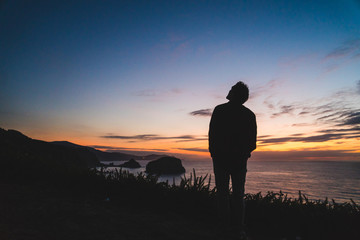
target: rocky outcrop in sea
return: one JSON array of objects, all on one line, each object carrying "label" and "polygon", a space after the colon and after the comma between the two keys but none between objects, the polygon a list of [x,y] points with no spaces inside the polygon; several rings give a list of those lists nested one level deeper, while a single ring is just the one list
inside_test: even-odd
[{"label": "rocky outcrop in sea", "polygon": [[185,173],[185,168],[184,168],[180,159],[173,157],[163,157],[159,159],[149,162],[146,166],[146,172],[150,174],[162,175],[165,174],[180,174]]}]

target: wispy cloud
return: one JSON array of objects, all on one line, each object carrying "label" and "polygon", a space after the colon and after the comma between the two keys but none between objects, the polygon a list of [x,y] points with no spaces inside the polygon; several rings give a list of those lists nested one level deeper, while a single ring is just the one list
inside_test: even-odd
[{"label": "wispy cloud", "polygon": [[123,149],[121,148],[112,146],[98,145],[89,145],[88,147],[99,149],[112,149],[110,150],[115,149]]},{"label": "wispy cloud", "polygon": [[258,143],[268,145],[268,144],[294,142],[306,142],[308,143],[313,142],[311,143],[318,142],[324,142],[334,140],[360,138],[360,127],[353,127],[355,128],[345,129],[331,129],[319,131],[314,134],[315,135],[309,136],[303,136],[303,134],[295,134],[288,137],[281,137],[275,138],[271,136],[267,136],[259,137],[258,139]]},{"label": "wispy cloud", "polygon": [[158,139],[159,137],[158,135],[152,134],[145,134],[141,135],[126,136],[118,135],[114,135],[100,136],[103,138],[120,139],[124,139],[129,140],[127,139],[136,140],[151,140]]},{"label": "wispy cloud", "polygon": [[349,132],[360,133],[360,126],[354,126],[356,127],[349,128],[343,129],[345,128],[337,129],[329,129],[318,131],[320,133],[338,132]]},{"label": "wispy cloud", "polygon": [[323,57],[323,59],[322,63],[325,63],[324,69],[324,73],[329,73],[337,70],[346,65],[358,60],[360,56],[360,38],[356,38],[358,39],[354,39],[348,40],[344,42],[339,46],[331,51]]},{"label": "wispy cloud", "polygon": [[292,135],[280,137],[270,136],[259,136],[259,144],[266,145],[279,144],[289,142],[303,142],[310,143],[333,141],[339,141],[342,139],[355,139],[360,138],[360,110],[358,105],[354,104],[355,102],[359,101],[359,89],[360,81],[356,81],[356,88],[336,92],[324,98],[311,101],[298,102],[285,104],[274,103],[271,110],[270,117],[282,117],[288,115],[299,120],[305,120],[302,122],[292,124],[292,127],[321,126],[324,130],[311,133],[305,133],[301,135]]},{"label": "wispy cloud", "polygon": [[268,106],[266,107],[272,110],[275,108],[275,105],[268,100],[270,99],[265,99],[267,100],[263,100],[265,101],[263,102],[265,106]]},{"label": "wispy cloud", "polygon": [[360,124],[360,109],[347,109],[341,110],[343,109],[334,108],[330,114],[325,115],[321,115],[318,113],[314,112],[313,115],[315,116],[319,114],[320,116],[317,119],[317,121],[321,121],[322,122],[335,124],[337,126],[350,126]]},{"label": "wispy cloud", "polygon": [[359,120],[360,108],[355,103],[360,100],[360,81],[356,81],[354,88],[341,90],[320,99],[309,100],[283,104],[280,102],[270,102],[269,100],[265,100],[264,105],[269,107],[270,113],[270,117],[273,118],[282,117],[288,115],[299,119],[303,118],[312,119],[312,122],[304,122],[297,126],[305,126],[306,123],[316,125],[331,125],[335,126],[346,125],[350,125],[348,126],[359,124],[360,118]]},{"label": "wispy cloud", "polygon": [[286,114],[292,114],[296,108],[296,106],[292,105],[283,105],[281,106],[280,107],[280,111],[272,114],[272,118],[280,116]]},{"label": "wispy cloud", "polygon": [[177,148],[175,149],[182,150],[190,151],[201,152],[208,152],[208,149],[200,148]]},{"label": "wispy cloud", "polygon": [[349,57],[347,56],[353,57],[356,55],[360,54],[360,39],[358,38],[359,39],[354,39],[346,41],[341,45],[338,47],[334,49],[325,56],[325,59],[334,59],[338,58]]},{"label": "wispy cloud", "polygon": [[175,88],[167,90],[155,89],[146,89],[135,92],[132,94],[135,96],[147,98],[149,98],[152,100],[161,100],[167,97],[170,97],[179,95],[183,93],[185,91],[182,89],[178,88]]},{"label": "wispy cloud", "polygon": [[127,140],[138,142],[139,141],[150,141],[163,140],[167,140],[184,141],[202,141],[207,140],[207,136],[190,135],[172,136],[163,136],[155,134],[145,134],[141,135],[134,135],[130,136],[118,135],[111,135],[99,136],[102,138],[114,139]]},{"label": "wispy cloud", "polygon": [[352,151],[338,150],[319,150],[313,149],[311,150],[287,151],[255,151],[252,155],[252,159],[257,160],[278,160],[282,161],[311,160],[337,160],[341,159],[346,160],[360,160],[360,153],[350,152]]},{"label": "wispy cloud", "polygon": [[154,148],[156,149],[150,148],[135,148],[119,147],[103,145],[90,145],[87,147],[91,147],[97,149],[105,150],[108,152],[118,152],[125,151],[123,152],[131,151],[135,151],[140,152],[144,151],[147,152],[151,151],[162,152],[168,152],[168,149],[164,149]]},{"label": "wispy cloud", "polygon": [[313,125],[309,123],[295,123],[297,124],[292,124],[293,127],[303,127]]},{"label": "wispy cloud", "polygon": [[158,43],[152,47],[150,51],[152,52],[155,60],[160,60],[175,61],[182,57],[187,56],[185,55],[192,54],[195,50],[195,48],[193,43],[193,39],[180,33],[169,33],[165,38],[161,39]]},{"label": "wispy cloud", "polygon": [[212,115],[212,109],[200,109],[202,110],[197,110],[189,113],[190,115],[195,116],[203,116],[207,117]]},{"label": "wispy cloud", "polygon": [[273,79],[269,81],[264,85],[258,86],[256,86],[252,89],[250,89],[250,99],[253,99],[263,95],[265,93],[266,93],[270,92],[276,88],[280,87],[284,82],[284,80],[280,79]]},{"label": "wispy cloud", "polygon": [[360,124],[360,111],[358,112],[354,112],[350,113],[347,115],[345,120],[344,123],[340,124],[341,125],[356,125]]}]

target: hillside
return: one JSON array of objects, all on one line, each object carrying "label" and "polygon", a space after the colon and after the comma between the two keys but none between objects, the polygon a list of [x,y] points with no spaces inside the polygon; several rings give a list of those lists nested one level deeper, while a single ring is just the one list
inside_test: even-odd
[{"label": "hillside", "polygon": [[95,154],[85,148],[76,148],[68,146],[62,146],[43,141],[32,139],[26,136],[20,132],[15,130],[5,130],[0,127],[0,161],[1,165],[11,165],[18,166],[21,164],[29,165],[33,164],[42,166],[45,165],[54,167],[75,168],[83,168],[100,166],[100,162]]},{"label": "hillside", "polygon": [[31,165],[29,164],[51,165],[55,168],[61,166],[63,167],[90,168],[101,166],[101,161],[127,161],[131,159],[140,160],[155,160],[167,155],[158,155],[154,154],[142,156],[133,155],[119,152],[104,152],[91,147],[79,145],[66,141],[61,141],[49,142],[33,139],[15,130],[7,130],[0,128],[0,164],[19,166],[20,164]]}]

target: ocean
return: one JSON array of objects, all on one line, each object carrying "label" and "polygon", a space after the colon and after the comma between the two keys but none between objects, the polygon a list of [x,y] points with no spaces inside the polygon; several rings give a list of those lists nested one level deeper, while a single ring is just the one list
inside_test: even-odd
[{"label": "ocean", "polygon": [[[345,202],[350,202],[351,199],[360,205],[360,162],[321,161],[311,162],[307,162],[295,161],[291,162],[261,161],[254,161],[248,160],[248,169],[245,188],[245,193],[256,193],[261,192],[265,194],[269,191],[279,192],[280,190],[290,197],[298,197],[299,190],[311,200],[325,200],[326,197],[340,203]],[[197,176],[211,175],[211,188],[215,185],[212,166],[212,161],[181,161],[186,170],[185,176],[189,177],[194,168]],[[177,185],[180,181],[182,175],[168,175],[160,177],[160,181],[168,181],[172,183],[174,179]],[[142,167],[138,169],[127,169],[131,172],[136,174],[141,171],[145,171],[145,166],[150,161],[138,161]],[[117,161],[113,164],[120,164],[123,162]]]}]

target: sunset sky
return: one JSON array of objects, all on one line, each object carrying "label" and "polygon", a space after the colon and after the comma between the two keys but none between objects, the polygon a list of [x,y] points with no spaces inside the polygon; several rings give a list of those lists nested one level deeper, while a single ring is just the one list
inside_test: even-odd
[{"label": "sunset sky", "polygon": [[360,160],[360,2],[355,0],[273,1],[135,1],[5,1],[0,2],[0,128],[19,130],[32,138],[48,141],[64,140],[105,150],[137,153],[141,151],[162,153],[179,156],[183,159],[209,159],[207,148],[207,135],[211,112],[216,105],[227,101],[225,97],[232,85],[241,80],[250,87],[250,99],[245,105],[256,113],[258,124],[258,147],[252,158],[256,160]]}]

